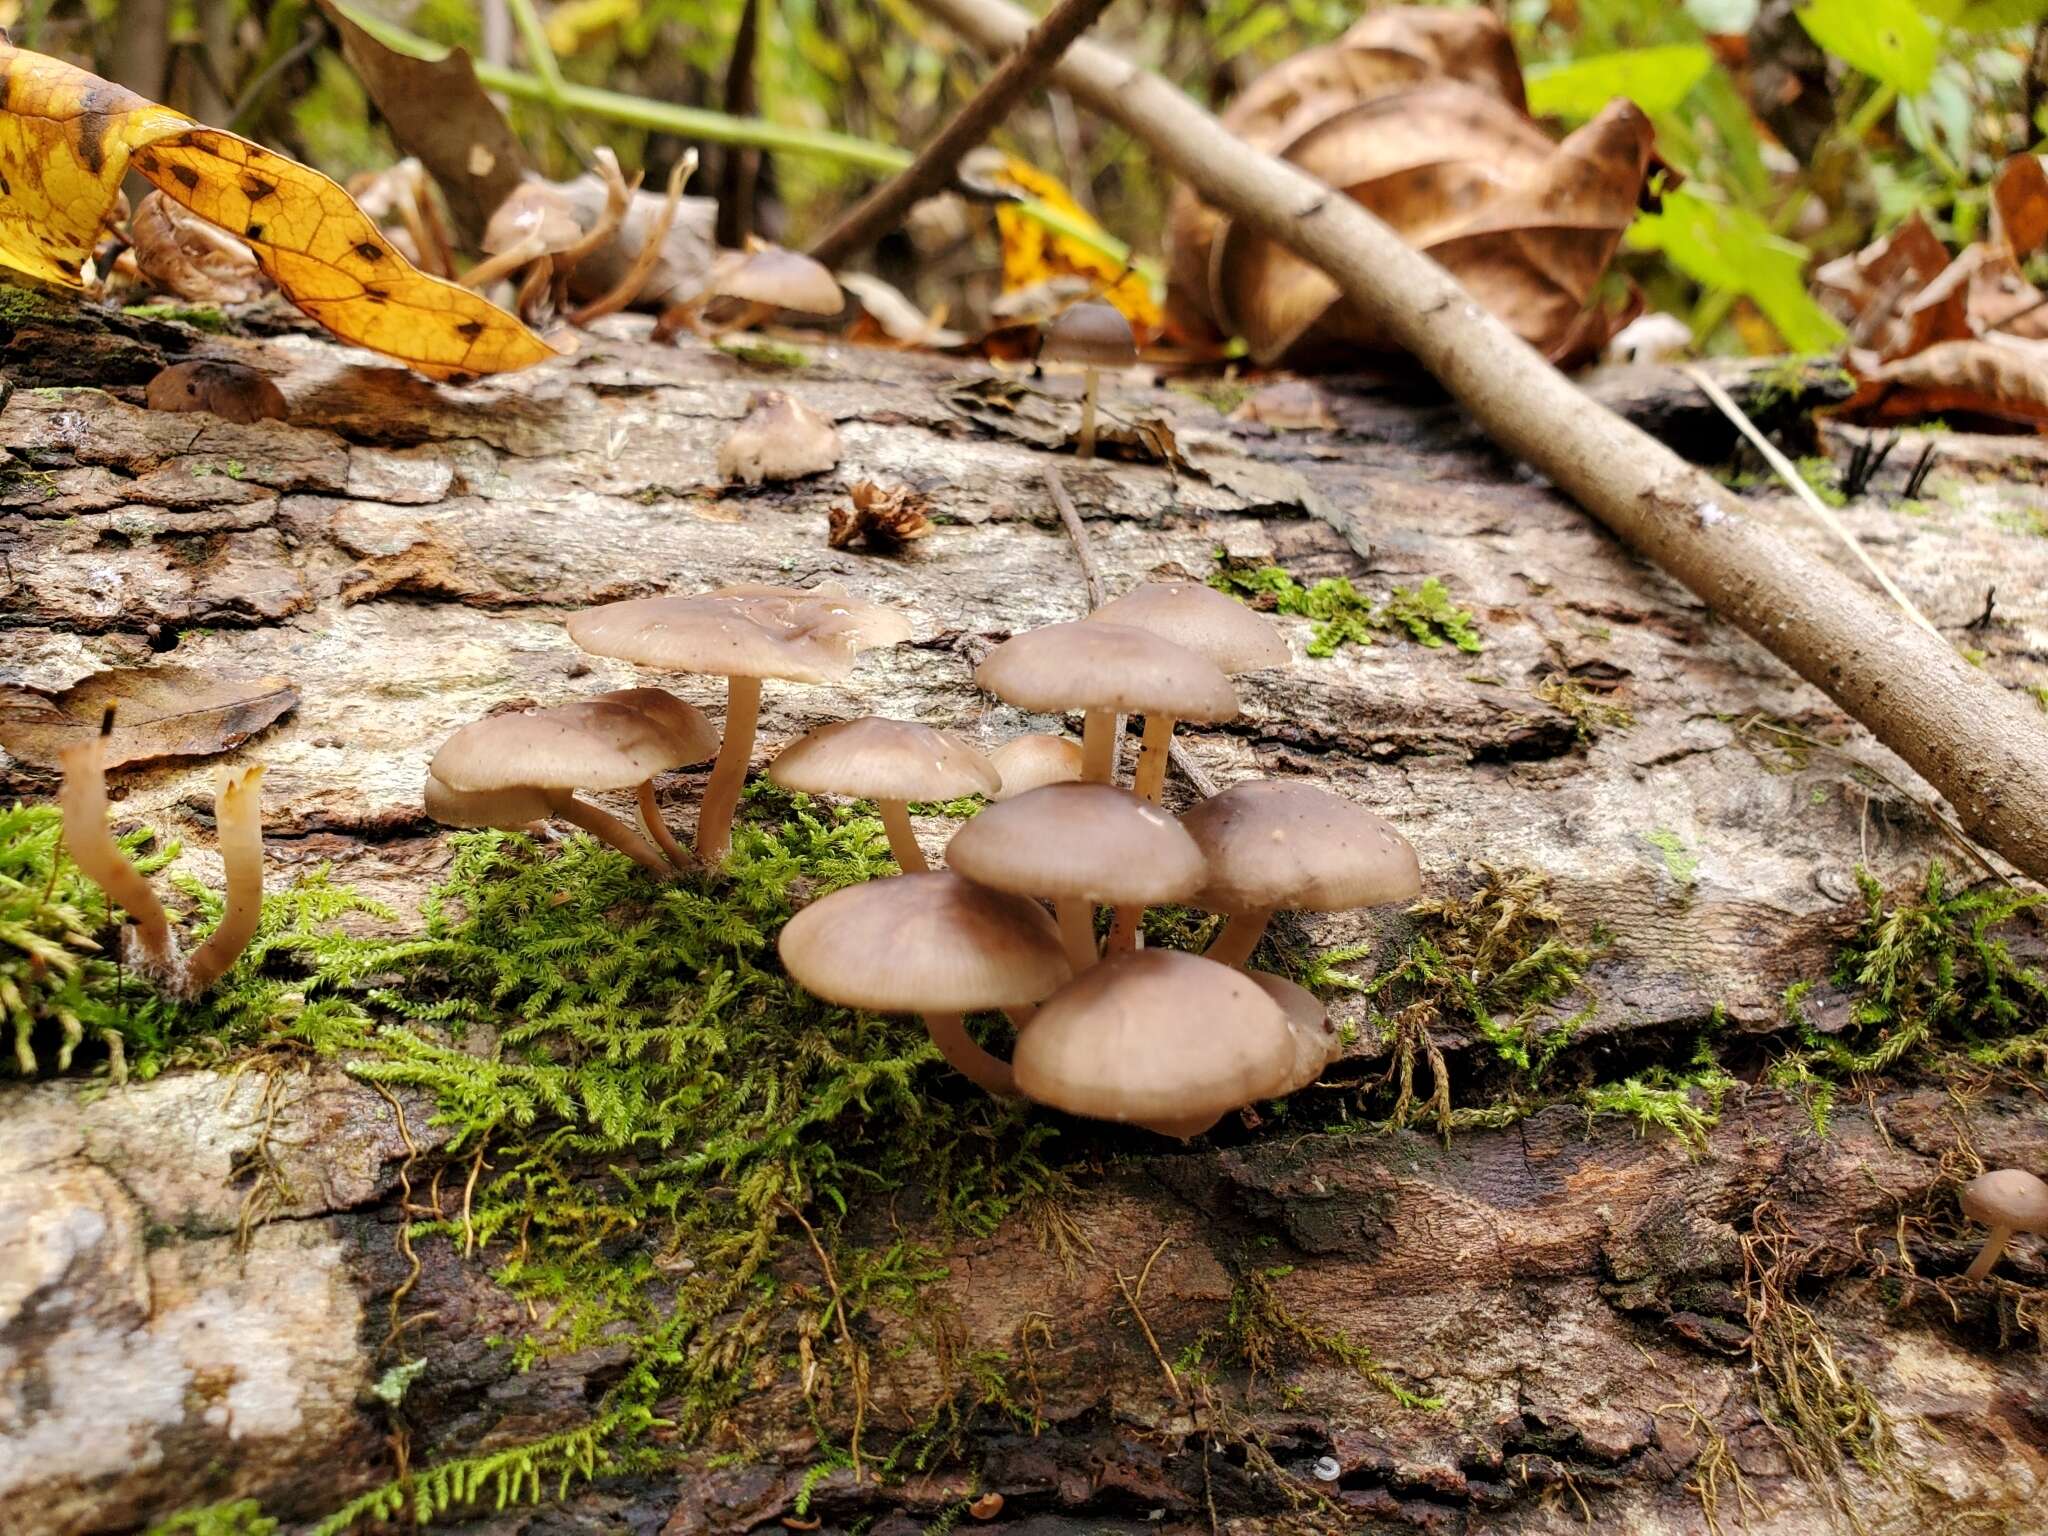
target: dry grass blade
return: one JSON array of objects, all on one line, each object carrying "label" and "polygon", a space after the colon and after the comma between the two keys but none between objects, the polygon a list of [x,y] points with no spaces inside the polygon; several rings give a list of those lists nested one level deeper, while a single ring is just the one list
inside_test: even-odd
[{"label": "dry grass blade", "polygon": [[640,251],[628,269],[604,295],[572,313],[570,319],[575,325],[586,326],[597,319],[624,309],[638,297],[664,253],[664,244],[677,216],[684,187],[698,162],[693,149],[681,157],[671,171],[663,207],[650,228]]}]

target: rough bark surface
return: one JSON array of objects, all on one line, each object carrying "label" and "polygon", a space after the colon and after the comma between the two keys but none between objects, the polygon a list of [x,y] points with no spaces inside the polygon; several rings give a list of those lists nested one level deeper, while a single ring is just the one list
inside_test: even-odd
[{"label": "rough bark surface", "polygon": [[[1870,1531],[2048,1530],[2048,1369],[2015,1309],[2043,1279],[2039,1248],[2017,1244],[2002,1288],[1936,1290],[1973,1248],[1937,1191],[1962,1161],[2048,1166],[2041,1100],[1889,1086],[1840,1107],[1828,1139],[1782,1094],[1740,1094],[1701,1149],[1559,1108],[1501,1132],[1251,1138],[1130,1159],[1084,1184],[1065,1251],[1022,1222],[953,1249],[931,1296],[950,1338],[873,1333],[875,1415],[900,1423],[943,1382],[942,1346],[988,1341],[1030,1357],[1042,1432],[979,1437],[980,1484],[1008,1501],[988,1529],[1029,1533],[1206,1529],[1353,1529],[1463,1532],[1826,1530],[1837,1499]],[[991,745],[1031,723],[972,689],[971,661],[1004,635],[1083,612],[1082,576],[1042,481],[1077,412],[1058,380],[1020,391],[976,364],[829,346],[776,384],[837,421],[848,451],[836,475],[757,491],[709,488],[715,449],[765,375],[704,348],[651,349],[622,321],[561,366],[469,389],[439,389],[292,331],[254,343],[136,324],[86,343],[49,317],[0,326],[15,391],[0,418],[0,683],[57,690],[100,668],[161,661],[292,678],[304,702],[241,751],[266,763],[273,878],[320,865],[402,909],[415,906],[447,859],[418,802],[425,761],[448,731],[509,700],[553,701],[639,680],[567,642],[565,609],[671,587],[828,577],[918,613],[918,640],[865,664],[850,690],[768,688],[760,754],[823,720],[866,711],[953,726]],[[1603,1006],[1574,1046],[1626,1067],[1724,1009],[1736,1032],[1776,1031],[1787,984],[1824,975],[1859,861],[1894,884],[1955,853],[1924,808],[1932,794],[1821,696],[1476,437],[1456,413],[1405,388],[1336,387],[1334,433],[1232,426],[1196,396],[1129,381],[1109,397],[1111,424],[1160,423],[1178,462],[1060,461],[1112,590],[1154,574],[1207,574],[1219,548],[1377,594],[1436,575],[1479,618],[1483,655],[1383,640],[1305,659],[1244,681],[1244,718],[1189,740],[1216,779],[1300,773],[1378,806],[1415,840],[1431,888],[1454,889],[1474,861],[1541,871],[1577,932],[1610,934],[1590,980]],[[182,1505],[245,1496],[307,1521],[392,1475],[389,1413],[368,1390],[389,1363],[406,1136],[430,1159],[425,1105],[396,1106],[343,1072],[256,1062],[237,1075],[181,1074],[121,1089],[52,1083],[0,1093],[0,1526],[6,1536],[138,1529]],[[1924,506],[1866,497],[1844,513],[1919,606],[2012,687],[2048,683],[2048,496],[2011,469],[2029,450],[1948,437]],[[532,1324],[482,1267],[432,1243],[402,1305],[407,1351],[432,1362],[404,1406],[415,1463],[573,1427],[618,1364],[601,1350],[519,1374],[491,1340]],[[787,1524],[817,1443],[792,1371],[751,1397],[741,1441],[698,1451],[671,1476],[575,1493],[565,1505],[482,1517],[481,1530],[726,1533]],[[1800,1297],[1895,1426],[1893,1461],[1808,1479],[1758,1409],[1743,1244],[1780,1221],[1810,1255]],[[1176,1397],[1159,1362],[1225,1324],[1239,1255],[1269,1241],[1276,1296],[1299,1322],[1349,1335],[1442,1409],[1409,1411],[1344,1367],[1288,1360],[1223,1401]],[[139,409],[147,362],[196,345],[274,370],[293,420],[245,427]],[[825,511],[860,478],[920,487],[945,521],[900,558],[827,548]],[[968,1474],[945,1467],[886,1490],[837,1472],[813,1491],[824,1529],[914,1533],[958,1500]],[[124,813],[184,837],[194,872],[212,881],[210,763],[124,770]],[[1724,452],[1726,428],[1676,375],[1640,372],[1587,386],[1695,453]],[[1597,686],[1635,722],[1580,731],[1535,690],[1554,675]],[[1769,490],[1749,508],[1823,559],[1835,552]],[[1299,1504],[1242,1450],[1249,1429],[1313,1497]],[[1318,946],[1373,936],[1372,923],[1340,917],[1291,930]],[[0,754],[0,795],[47,794],[48,774]],[[71,388],[86,345],[119,362],[108,390]],[[1837,746],[1788,751],[1758,717]],[[702,779],[679,775],[663,792],[690,805]]]}]

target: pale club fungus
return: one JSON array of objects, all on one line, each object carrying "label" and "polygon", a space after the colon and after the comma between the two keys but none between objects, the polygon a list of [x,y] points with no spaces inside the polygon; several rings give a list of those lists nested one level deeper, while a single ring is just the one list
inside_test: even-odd
[{"label": "pale club fungus", "polygon": [[1018,1092],[1011,1066],[985,1051],[965,1031],[965,1014],[986,1009],[1024,1010],[1056,992],[1072,975],[1052,921],[1035,902],[974,884],[953,872],[905,875],[851,886],[820,899],[792,917],[779,936],[779,951],[789,975],[813,994],[830,1002],[877,1012],[918,1014],[944,1060],[989,1094],[1008,1097]]},{"label": "pale club fungus", "polygon": [[960,737],[916,723],[869,717],[835,723],[813,730],[783,750],[768,768],[768,779],[782,787],[810,794],[841,795],[871,800],[876,804],[898,866],[907,874],[924,872],[930,867],[918,843],[909,818],[909,801],[945,801],[972,795],[995,796],[1002,784],[994,764]]},{"label": "pale club fungus", "polygon": [[1001,779],[1001,788],[995,800],[1007,800],[1049,784],[1072,782],[1082,779],[1083,757],[1081,745],[1069,738],[1045,733],[1028,733],[1003,744],[989,756]]},{"label": "pale club fungus", "polygon": [[790,481],[828,472],[839,464],[844,448],[833,424],[783,391],[769,390],[750,396],[748,413],[722,443],[716,459],[719,477],[757,487],[765,481]]},{"label": "pale club fungus", "polygon": [[1262,779],[1239,784],[1191,808],[1180,821],[1207,859],[1207,883],[1193,904],[1226,915],[1229,921],[1206,953],[1217,962],[1243,969],[1276,910],[1339,911],[1414,899],[1420,889],[1418,861],[1413,847],[1384,819],[1336,795],[1304,784]]},{"label": "pale club fungus", "polygon": [[63,776],[56,801],[62,813],[64,846],[82,873],[97,884],[134,924],[123,937],[126,961],[172,998],[195,998],[226,973],[254,936],[261,917],[263,882],[260,765],[218,771],[215,804],[216,831],[225,882],[225,907],[220,923],[188,960],[182,958],[167,913],[143,876],[123,854],[107,828],[108,804],[104,767],[104,738],[113,723],[110,709],[99,734],[60,753]]},{"label": "pale club fungus", "polygon": [[568,634],[584,651],[654,669],[726,678],[728,691],[724,738],[700,807],[695,850],[700,860],[713,867],[723,862],[754,745],[764,678],[811,684],[840,682],[850,675],[860,651],[909,639],[909,620],[893,609],[851,598],[836,586],[803,589],[741,584],[694,595],[673,595],[612,603],[570,617]]},{"label": "pale club fungus", "polygon": [[2005,1169],[1985,1173],[1964,1184],[1958,1200],[1966,1218],[1988,1228],[1990,1233],[1976,1258],[1965,1272],[1965,1278],[1976,1281],[1987,1277],[2016,1233],[2048,1234],[2048,1184],[2025,1170]]},{"label": "pale club fungus", "polygon": [[1077,457],[1090,460],[1095,454],[1097,405],[1101,370],[1130,368],[1137,360],[1135,337],[1127,320],[1113,305],[1092,301],[1071,305],[1046,329],[1039,351],[1040,362],[1080,367],[1085,370],[1084,398]]},{"label": "pale club fungus", "polygon": [[591,700],[489,717],[461,728],[442,745],[430,763],[425,801],[429,814],[449,825],[508,827],[547,817],[563,819],[622,852],[660,879],[676,872],[659,850],[627,823],[575,796],[574,791],[638,791],[656,774],[711,757],[718,738],[701,716],[681,735],[643,709],[614,700]]}]

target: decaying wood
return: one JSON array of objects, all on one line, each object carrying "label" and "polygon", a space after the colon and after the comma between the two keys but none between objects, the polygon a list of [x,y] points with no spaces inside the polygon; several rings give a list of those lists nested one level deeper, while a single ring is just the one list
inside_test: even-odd
[{"label": "decaying wood", "polygon": [[[1320,267],[1460,401],[1505,450],[1540,471],[1604,524],[1839,703],[1947,796],[1970,832],[2033,877],[2048,879],[2048,727],[2038,710],[1991,684],[1958,653],[1743,512],[1718,484],[1621,419],[1586,407],[1579,392],[1433,263],[1358,205],[1285,163],[1251,149],[1172,85],[1105,48],[1083,40],[1056,65],[1053,77],[1083,103],[1127,128],[1204,197]],[[915,0],[991,55],[1017,46],[1031,19],[1005,0]]]}]

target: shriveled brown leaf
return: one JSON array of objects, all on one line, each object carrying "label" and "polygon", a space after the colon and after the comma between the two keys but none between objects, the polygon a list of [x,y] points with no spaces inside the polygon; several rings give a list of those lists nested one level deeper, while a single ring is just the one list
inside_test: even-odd
[{"label": "shriveled brown leaf", "polygon": [[139,274],[157,291],[188,304],[221,305],[255,302],[274,290],[247,245],[181,207],[156,190],[142,197],[130,220],[131,248]]},{"label": "shriveled brown leaf", "polygon": [[900,552],[906,544],[927,534],[932,526],[928,511],[931,502],[922,493],[906,486],[884,487],[870,481],[861,481],[850,488],[851,505],[828,510],[828,544],[834,548],[844,548],[859,542],[876,553],[891,554]]},{"label": "shriveled brown leaf", "polygon": [[2001,168],[1993,187],[1994,231],[2011,255],[2022,259],[2048,241],[2048,163],[2039,155],[2024,154],[2010,157]]},{"label": "shriveled brown leaf", "polygon": [[1858,420],[1874,424],[1904,422],[1932,416],[2048,430],[2048,342],[2002,337],[1941,342],[1917,353],[1860,370],[1859,389],[1843,411]]},{"label": "shriveled brown leaf", "polygon": [[295,707],[300,696],[289,680],[280,676],[238,677],[178,666],[115,669],[96,673],[55,695],[20,687],[0,686],[0,744],[16,759],[54,769],[64,748],[99,734],[106,709],[114,709],[114,727],[106,742],[105,763],[110,767],[169,758],[208,756],[232,750]]},{"label": "shriveled brown leaf", "polygon": [[1815,297],[1865,344],[1886,357],[1912,350],[1914,322],[1900,318],[1901,308],[1945,270],[1951,260],[1945,247],[1916,209],[1889,234],[1855,253],[1826,263],[1813,275]]}]

